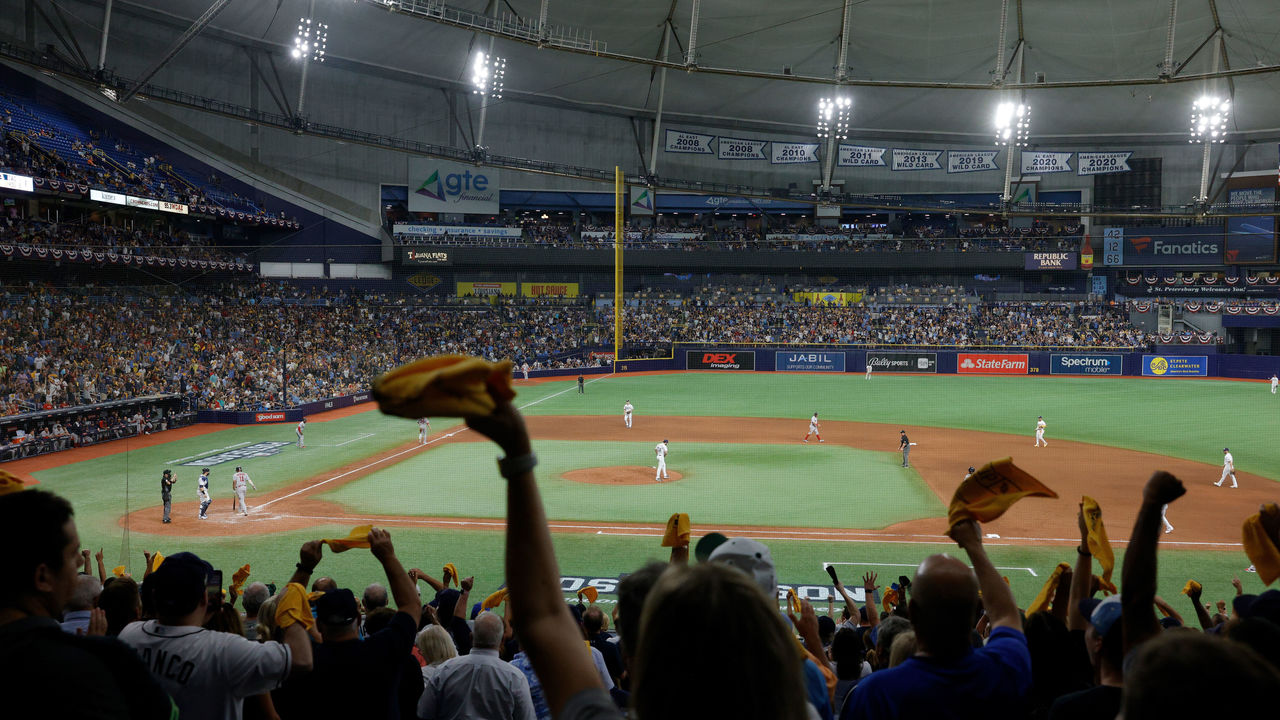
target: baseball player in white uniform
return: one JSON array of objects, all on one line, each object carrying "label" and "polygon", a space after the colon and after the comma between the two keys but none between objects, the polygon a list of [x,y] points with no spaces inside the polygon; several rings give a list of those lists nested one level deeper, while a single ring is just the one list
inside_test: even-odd
[{"label": "baseball player in white uniform", "polygon": [[632,421],[633,405],[628,401],[626,401],[623,407],[624,417],[624,423],[627,428],[632,428]]},{"label": "baseball player in white uniform", "polygon": [[658,482],[669,477],[667,473],[666,462],[666,457],[669,452],[669,441],[665,439],[655,446],[655,451],[657,462],[655,481]]},{"label": "baseball player in white uniform", "polygon": [[1174,529],[1172,525],[1167,519],[1167,514],[1168,504],[1163,504],[1161,514],[1165,529],[1165,534],[1171,533]]},{"label": "baseball player in white uniform", "polygon": [[1222,483],[1230,476],[1232,483],[1232,488],[1237,488],[1238,485],[1234,467],[1233,457],[1229,451],[1229,448],[1224,447],[1223,451],[1224,455],[1224,462],[1223,471],[1219,481],[1215,483],[1215,486],[1222,486]]},{"label": "baseball player in white uniform", "polygon": [[305,447],[304,438],[304,434],[306,422],[306,418],[303,418],[296,427],[297,442],[297,446],[300,450]]},{"label": "baseball player in white uniform", "polygon": [[810,435],[815,435],[819,442],[824,442],[819,432],[819,424],[817,411],[815,411],[809,422],[809,430],[804,437],[803,442],[807,443]]},{"label": "baseball player in white uniform", "polygon": [[529,364],[526,362],[522,364],[521,368],[523,375],[523,380],[529,380],[529,372],[530,368]]},{"label": "baseball player in white uniform", "polygon": [[242,467],[237,466],[233,475],[233,489],[242,515],[247,516],[247,505],[245,500],[246,484],[252,487],[256,492],[256,486],[247,473],[242,470]]},{"label": "baseball player in white uniform", "polygon": [[867,380],[871,379],[873,368],[872,364],[868,361],[866,365],[865,375],[865,379]]},{"label": "baseball player in white uniform", "polygon": [[1273,373],[1270,379],[1270,390],[1272,394],[1277,394],[1277,387],[1280,386],[1280,377]]},{"label": "baseball player in white uniform", "polygon": [[1046,426],[1043,416],[1038,416],[1038,420],[1036,424],[1035,437],[1035,447],[1040,447],[1042,442],[1045,447],[1047,447],[1047,441],[1043,439]]},{"label": "baseball player in white uniform", "polygon": [[210,468],[204,468],[201,475],[198,480],[197,490],[200,505],[199,512],[199,519],[207,519],[207,510],[211,502],[211,496],[209,490],[209,478]]},{"label": "baseball player in white uniform", "polygon": [[424,417],[418,419],[418,440],[420,445],[426,444],[426,441],[430,426],[429,418]]}]

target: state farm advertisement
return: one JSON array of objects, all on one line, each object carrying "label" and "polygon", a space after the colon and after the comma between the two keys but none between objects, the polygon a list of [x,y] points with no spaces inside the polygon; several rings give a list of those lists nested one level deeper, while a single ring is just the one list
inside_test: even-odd
[{"label": "state farm advertisement", "polygon": [[1015,375],[1023,375],[1028,374],[1029,363],[1027,354],[959,353],[957,357],[957,373],[964,374]]},{"label": "state farm advertisement", "polygon": [[687,369],[720,370],[734,370],[751,371],[755,370],[755,351],[717,351],[687,350]]}]

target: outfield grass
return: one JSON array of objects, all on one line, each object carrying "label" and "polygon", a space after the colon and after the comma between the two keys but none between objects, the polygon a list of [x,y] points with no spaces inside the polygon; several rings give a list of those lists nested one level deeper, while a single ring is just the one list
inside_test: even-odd
[{"label": "outfield grass", "polygon": [[[1036,414],[1046,416],[1050,437],[1140,450],[1218,464],[1223,445],[1230,445],[1240,470],[1280,480],[1280,444],[1273,441],[1280,401],[1261,384],[1210,380],[966,377],[825,375],[696,373],[611,378],[590,382],[581,396],[572,380],[521,387],[518,402],[529,415],[618,415],[628,399],[641,419],[647,415],[795,417],[799,433],[814,409],[827,419],[961,428],[1030,435]],[[569,483],[557,478],[564,469],[600,465],[647,465],[652,453],[648,442],[634,450],[631,443],[548,443],[540,443],[540,481],[552,517],[657,522],[676,510],[695,512],[698,523],[872,526],[857,519],[867,505],[903,518],[938,513],[937,499],[917,497],[918,482],[885,482],[885,474],[852,488],[828,481],[825,472],[795,470],[853,463],[872,472],[893,455],[844,448],[803,446],[681,446],[670,467],[690,474],[688,480],[666,486],[606,487]],[[293,440],[292,424],[242,427],[39,472],[35,479],[73,501],[85,547],[105,547],[108,567],[125,560],[138,567],[142,546],[168,553],[186,548],[206,555],[223,569],[253,562],[255,577],[284,581],[296,560],[296,548],[304,538],[343,534],[350,528],[327,526],[266,536],[177,540],[133,533],[128,558],[118,520],[126,508],[159,507],[157,480],[163,467],[178,468],[177,500],[193,499],[197,466],[165,463],[241,443]],[[496,449],[486,443],[464,443],[406,457],[412,459],[331,493],[331,499],[356,507],[403,513],[499,515],[505,497],[491,462]],[[416,439],[416,423],[370,412],[308,426],[306,451],[284,444],[277,455],[240,461],[263,490],[334,472],[337,468]],[[502,536],[495,532],[397,529],[396,542],[407,562],[433,572],[449,560],[492,587],[501,579]],[[911,565],[949,545],[770,541],[783,583],[825,584],[822,561],[873,561]],[[558,534],[555,540],[565,574],[615,576],[646,560],[666,557],[654,538]],[[1161,593],[1173,603],[1188,576],[1206,583],[1206,598],[1226,597],[1229,579],[1248,565],[1241,551],[1161,551]],[[1068,549],[995,546],[991,549],[997,565],[1035,568],[1040,579],[1024,571],[1006,571],[1021,602],[1028,602],[1057,561],[1073,559]],[[326,560],[325,570],[353,587],[378,579],[376,562],[357,551]],[[228,503],[232,463],[214,466],[214,502]],[[435,420],[432,435],[451,430],[457,420]],[[1255,575],[1241,575],[1247,589],[1262,589]],[[883,575],[907,574],[909,567],[888,567]],[[1112,537],[1124,537],[1128,528],[1112,528]],[[734,495],[751,502],[725,502]]]},{"label": "outfield grass", "polygon": [[[774,445],[681,443],[667,465],[685,476],[677,482],[630,485],[596,485],[564,480],[562,474],[578,468],[650,464],[653,453],[651,443],[538,441],[539,484],[550,519],[649,522],[661,521],[676,509],[696,517],[699,523],[825,527],[881,528],[905,520],[944,515],[945,506],[913,470],[900,468],[901,455],[832,445]],[[319,496],[361,513],[493,517],[504,517],[503,481],[493,470],[494,447],[488,443],[454,443],[421,454]],[[465,492],[448,492],[450,483],[466,488]],[[831,502],[856,496],[858,502]]]}]

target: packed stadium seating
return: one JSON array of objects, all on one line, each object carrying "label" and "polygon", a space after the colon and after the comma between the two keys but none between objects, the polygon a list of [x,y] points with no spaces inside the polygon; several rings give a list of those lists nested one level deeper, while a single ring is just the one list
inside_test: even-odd
[{"label": "packed stadium seating", "polygon": [[144,227],[129,228],[97,223],[46,222],[13,217],[0,219],[0,244],[64,250],[91,250],[97,253],[109,253],[123,255],[138,255],[191,260],[246,261],[245,253],[233,254],[217,247],[209,240],[180,231],[172,234]]}]

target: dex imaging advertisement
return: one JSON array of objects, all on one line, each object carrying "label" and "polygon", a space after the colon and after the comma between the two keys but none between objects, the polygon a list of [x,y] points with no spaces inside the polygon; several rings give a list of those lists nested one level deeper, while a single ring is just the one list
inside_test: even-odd
[{"label": "dex imaging advertisement", "polygon": [[755,351],[716,351],[688,350],[687,355],[687,369],[716,370],[741,370],[748,371],[755,370]]}]

